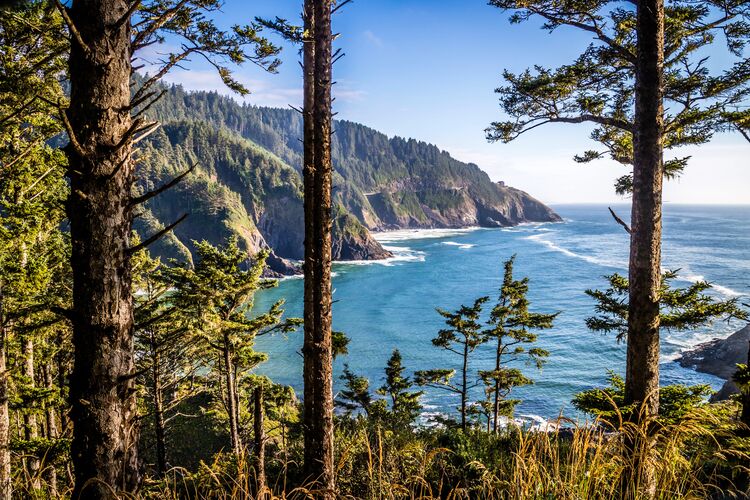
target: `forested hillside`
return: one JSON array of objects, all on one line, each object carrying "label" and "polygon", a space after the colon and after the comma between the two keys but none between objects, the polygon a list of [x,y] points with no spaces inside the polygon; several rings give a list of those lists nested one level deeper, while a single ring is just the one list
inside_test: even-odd
[{"label": "forested hillside", "polygon": [[[216,243],[234,234],[249,251],[269,246],[273,251],[270,262],[273,269],[282,273],[292,270],[286,259],[301,259],[303,245],[301,169],[302,159],[302,118],[293,110],[248,106],[212,92],[185,92],[180,86],[171,86],[148,112],[165,126],[150,137],[143,148],[140,188],[150,190],[195,164],[194,172],[173,189],[152,200],[136,225],[145,232],[160,228],[188,212],[189,218],[155,248],[159,254],[190,259],[193,240],[204,239]],[[390,256],[370,235],[370,230],[480,226],[507,226],[529,221],[554,221],[560,218],[550,209],[524,192],[493,182],[477,165],[460,162],[435,146],[412,139],[392,138],[357,123],[338,121],[332,147],[336,173],[334,183],[334,258],[341,260],[379,259]]]}]

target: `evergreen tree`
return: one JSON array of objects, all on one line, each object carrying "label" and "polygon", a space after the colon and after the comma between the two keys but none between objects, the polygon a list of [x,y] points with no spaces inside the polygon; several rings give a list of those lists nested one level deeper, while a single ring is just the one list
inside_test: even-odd
[{"label": "evergreen tree", "polygon": [[397,428],[409,425],[414,422],[419,415],[422,408],[420,401],[423,391],[412,391],[414,384],[409,376],[404,376],[405,369],[402,363],[402,357],[399,349],[394,349],[385,369],[385,383],[376,391],[379,395],[387,397],[390,401],[390,407],[389,418]]},{"label": "evergreen tree", "polygon": [[415,372],[415,380],[418,385],[427,386],[457,394],[460,399],[459,409],[461,430],[465,431],[467,427],[468,398],[470,390],[477,386],[478,382],[469,380],[469,362],[470,356],[477,347],[487,340],[482,334],[482,326],[480,320],[483,306],[490,298],[482,297],[475,301],[472,306],[462,306],[455,312],[438,309],[438,313],[445,318],[445,323],[450,327],[439,331],[437,336],[432,341],[433,345],[459,356],[461,360],[460,379],[457,383],[453,381],[457,370],[448,368],[442,369],[421,370]]},{"label": "evergreen tree", "polygon": [[202,366],[196,343],[192,341],[187,311],[176,307],[169,294],[170,283],[161,274],[165,272],[159,259],[152,259],[145,248],[133,256],[133,281],[135,292],[135,357],[146,400],[146,409],[139,418],[151,418],[153,425],[156,453],[156,473],[160,478],[167,470],[167,445],[170,423],[180,416],[177,409],[183,402],[204,390],[203,384],[196,383],[197,372]]},{"label": "evergreen tree", "polygon": [[[63,218],[62,202],[68,190],[62,177],[66,166],[63,155],[47,143],[62,129],[48,100],[62,98],[62,89],[58,80],[64,64],[65,41],[58,36],[62,20],[47,2],[34,1],[20,5],[13,11],[0,11],[0,321],[0,498],[13,497],[11,478],[11,432],[10,411],[14,410],[23,424],[13,445],[24,454],[25,471],[18,475],[29,479],[28,489],[31,494],[56,495],[55,447],[58,443],[55,410],[60,404],[60,391],[53,379],[58,368],[54,363],[54,340],[67,329],[59,312],[67,306],[66,280],[68,245],[59,228]],[[48,491],[39,492],[42,469],[47,480]]]},{"label": "evergreen tree", "polygon": [[514,280],[513,273],[514,256],[504,263],[504,275],[498,303],[493,307],[488,323],[488,328],[482,332],[486,342],[496,342],[495,365],[493,369],[479,372],[492,402],[492,411],[493,431],[498,432],[499,416],[504,415],[511,416],[515,406],[519,401],[507,399],[514,387],[534,383],[525,376],[520,369],[507,366],[523,358],[540,369],[549,353],[541,348],[531,347],[537,340],[537,335],[530,330],[550,329],[557,314],[546,314],[530,312],[528,299],[529,279]]},{"label": "evergreen tree", "polygon": [[[736,319],[747,320],[748,314],[742,307],[737,298],[722,300],[706,293],[711,289],[711,283],[699,281],[685,288],[674,288],[671,283],[678,278],[678,272],[673,270],[662,274],[658,292],[659,302],[659,325],[662,330],[683,331],[703,327],[719,319]],[[618,342],[625,340],[629,334],[628,317],[630,310],[628,302],[629,286],[627,278],[617,274],[606,277],[610,287],[605,290],[587,290],[586,293],[596,301],[595,309],[597,314],[586,319],[587,327],[593,331],[605,333],[615,333]],[[641,411],[640,407],[631,400],[617,398],[625,395],[624,388],[619,387],[619,378],[610,377],[612,389],[603,392],[596,389],[584,392],[576,396],[574,403],[578,408],[589,413],[611,418],[615,410],[627,417]],[[669,409],[659,416],[664,421],[674,420],[684,412],[676,411],[676,407],[683,408],[688,406],[705,394],[707,389],[701,386],[686,388],[678,386],[661,387],[657,394],[660,399],[668,398]],[[605,393],[613,398],[619,409],[613,408],[612,403],[607,400]]]},{"label": "evergreen tree", "polygon": [[277,332],[293,332],[300,323],[298,319],[283,319],[283,299],[276,302],[265,312],[256,315],[253,310],[254,295],[257,291],[277,286],[278,281],[261,278],[265,265],[266,252],[256,255],[248,270],[244,270],[243,265],[247,260],[247,254],[240,250],[235,240],[230,240],[226,246],[217,248],[205,242],[196,243],[198,258],[195,268],[179,265],[165,270],[164,274],[170,286],[175,289],[169,300],[178,308],[191,316],[195,339],[207,355],[205,364],[220,373],[218,393],[227,415],[232,448],[237,457],[243,453],[240,423],[240,401],[238,388],[250,371],[267,359],[266,355],[254,350],[254,340],[259,336]]},{"label": "evergreen tree", "polygon": [[488,139],[507,142],[530,130],[547,123],[588,123],[595,126],[591,138],[603,146],[604,151],[588,151],[576,157],[576,161],[587,162],[608,155],[616,161],[632,167],[633,171],[617,180],[616,191],[633,193],[629,280],[631,286],[626,381],[626,401],[643,404],[646,418],[657,414],[659,331],[658,295],[661,259],[661,211],[663,178],[678,175],[686,166],[688,158],[664,158],[663,150],[707,142],[723,121],[723,108],[738,98],[737,92],[750,78],[750,74],[738,65],[723,73],[712,75],[702,49],[721,36],[725,38],[730,56],[740,59],[747,40],[749,5],[742,1],[669,1],[653,0],[635,2],[558,0],[491,0],[491,5],[514,11],[510,21],[521,22],[536,16],[543,21],[543,28],[549,31],[562,27],[572,27],[591,35],[593,41],[574,62],[553,70],[538,67],[517,75],[505,71],[506,86],[496,89],[501,97],[501,106],[511,119],[493,123],[487,130]]},{"label": "evergreen tree", "polygon": [[[133,196],[134,166],[132,155],[135,145],[157,129],[158,123],[144,119],[142,114],[159,96],[151,87],[167,72],[191,55],[201,55],[214,65],[226,86],[242,94],[247,90],[233,78],[225,62],[240,64],[248,60],[272,71],[278,63],[274,57],[278,50],[259,35],[254,26],[234,26],[228,31],[220,30],[207,15],[220,7],[219,0],[74,0],[69,7],[58,1],[54,2],[66,23],[70,41],[68,72],[71,104],[65,109],[63,100],[49,101],[59,107],[69,143],[65,148],[71,192],[66,205],[72,241],[73,297],[73,341],[76,352],[70,394],[74,427],[72,454],[76,482],[73,497],[102,498],[114,491],[136,492],[140,479],[135,443],[137,438],[133,340],[133,312],[130,256],[140,248],[131,246],[129,239],[136,207],[164,189],[138,196]],[[166,35],[182,41],[178,50],[156,63],[155,73],[133,91],[130,84],[134,69],[132,62],[141,49],[163,42]],[[140,243],[145,247],[176,226],[176,222]],[[59,31],[55,36],[65,39]]]},{"label": "evergreen tree", "polygon": [[332,10],[338,8],[335,0],[305,0],[303,8],[303,168],[305,236],[304,241],[304,409],[304,464],[306,475],[322,492],[322,498],[331,499],[335,497],[333,398],[332,379],[332,303],[331,280],[332,245],[332,187],[333,169],[331,145],[332,125],[332,95],[333,35],[331,21]]},{"label": "evergreen tree", "polygon": [[382,406],[382,401],[374,399],[369,387],[369,380],[365,377],[357,375],[352,372],[346,363],[343,372],[340,378],[344,383],[345,388],[340,391],[336,400],[335,404],[343,409],[347,417],[351,417],[354,412],[362,410],[368,419],[375,420],[381,416],[379,412],[372,411]]},{"label": "evergreen tree", "polygon": [[[626,405],[624,397],[624,379],[611,371],[608,377],[609,386],[603,389],[593,389],[580,392],[574,398],[572,402],[575,407],[580,410],[600,419],[604,422],[616,427],[619,419],[639,409],[632,405]],[[659,401],[660,409],[659,422],[664,425],[677,423],[693,408],[705,403],[705,399],[712,391],[710,386],[704,385],[685,386],[681,385],[669,385],[660,387],[659,392]]]},{"label": "evergreen tree", "polygon": [[[748,314],[737,297],[723,300],[706,293],[712,289],[712,285],[705,281],[698,281],[685,288],[674,288],[671,283],[678,279],[678,269],[662,273],[658,295],[659,299],[660,328],[673,331],[681,331],[694,329],[706,326],[719,319],[729,320],[733,319],[748,320]],[[628,328],[628,290],[628,279],[616,273],[606,277],[609,287],[605,290],[587,290],[586,294],[593,298],[596,302],[595,308],[597,315],[587,318],[586,325],[592,331],[604,333],[616,333],[617,342],[625,340],[629,333]]]}]

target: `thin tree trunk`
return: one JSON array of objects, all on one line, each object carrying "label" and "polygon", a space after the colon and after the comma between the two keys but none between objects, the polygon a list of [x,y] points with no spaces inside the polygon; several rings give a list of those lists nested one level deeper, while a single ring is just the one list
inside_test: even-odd
[{"label": "thin tree trunk", "polygon": [[239,429],[237,405],[237,397],[234,374],[234,369],[229,348],[230,340],[228,334],[224,334],[224,348],[223,352],[224,358],[224,367],[226,374],[226,378],[225,382],[227,387],[227,409],[229,417],[231,446],[235,455],[239,458],[241,454],[242,447],[239,434]]},{"label": "thin tree trunk", "polygon": [[259,386],[254,389],[254,438],[255,460],[256,485],[258,494],[257,496],[258,500],[267,498],[266,491],[265,454],[264,412],[263,409],[263,388]]},{"label": "thin tree trunk", "polygon": [[[58,429],[56,419],[57,419],[54,405],[48,404],[45,409],[45,414],[47,433],[47,438],[52,441],[58,439]],[[57,472],[53,462],[46,464],[45,474],[49,497],[54,499],[58,498],[57,477]],[[51,393],[54,387],[54,381],[52,376],[50,363],[46,364],[43,369],[45,388]]]},{"label": "thin tree trunk", "polygon": [[74,426],[71,452],[75,473],[75,487],[71,497],[89,499],[112,498],[112,490],[131,493],[137,491],[140,480],[138,473],[136,411],[133,348],[133,313],[130,260],[128,249],[133,213],[129,202],[133,178],[130,101],[131,49],[129,19],[123,19],[132,3],[127,0],[73,0],[70,16],[79,36],[73,37],[69,61],[70,105],[66,113],[74,134],[65,150],[68,157],[71,192],[67,204],[72,244],[74,365],[70,383],[71,416]]},{"label": "thin tree trunk", "polygon": [[[24,367],[23,372],[29,388],[35,389],[34,351],[34,341],[29,337],[25,337],[23,343]],[[38,438],[38,430],[36,414],[32,408],[23,416],[24,424],[24,437],[27,442],[35,442]],[[41,486],[39,474],[40,462],[38,457],[31,455],[26,459],[27,474],[31,481],[30,486],[32,490],[39,490]]]},{"label": "thin tree trunk", "polygon": [[496,374],[495,378],[494,395],[493,422],[493,432],[498,434],[499,426],[500,396],[500,381],[498,376],[501,365],[502,345],[501,340],[498,338],[496,354],[496,363],[495,368]]},{"label": "thin tree trunk", "polygon": [[[741,392],[741,401],[742,405],[741,422],[750,429],[750,389],[746,389]],[[748,352],[747,366],[750,367],[750,346]]]},{"label": "thin tree trunk", "polygon": [[468,359],[469,353],[468,338],[467,342],[464,346],[463,358],[462,373],[461,407],[461,429],[465,432],[467,427],[466,420],[467,390],[468,392],[467,383]]},{"label": "thin tree trunk", "polygon": [[[637,56],[635,76],[635,116],[633,136],[633,149],[634,155],[629,282],[628,336],[625,397],[625,404],[635,404],[637,409],[634,416],[635,423],[647,422],[658,414],[659,364],[659,293],[661,273],[662,195],[663,171],[663,71],[664,16],[663,0],[642,0],[637,3]],[[653,484],[652,473],[647,470],[645,456],[648,452],[646,443],[627,443],[632,453],[633,470],[629,480],[632,496],[638,491],[651,491]]]},{"label": "thin tree trunk", "polygon": [[158,477],[162,477],[166,471],[167,466],[166,449],[165,428],[162,381],[159,370],[160,363],[159,354],[153,338],[152,332],[151,346],[152,352],[152,382],[154,393],[154,422],[156,442],[157,466]]},{"label": "thin tree trunk", "polygon": [[4,301],[3,286],[0,282],[0,498],[8,499],[12,498],[11,462],[9,442],[10,444],[10,436],[9,395],[9,385],[6,361],[7,353],[7,331],[5,322]]},{"label": "thin tree trunk", "polygon": [[305,42],[304,55],[304,113],[305,121],[304,134],[305,233],[305,336],[304,340],[305,426],[305,467],[307,475],[323,498],[334,498],[335,491],[333,461],[333,401],[332,378],[331,323],[331,187],[332,170],[331,149],[332,118],[331,109],[331,59],[332,55],[331,0],[306,0],[304,16],[306,30],[312,37]]}]

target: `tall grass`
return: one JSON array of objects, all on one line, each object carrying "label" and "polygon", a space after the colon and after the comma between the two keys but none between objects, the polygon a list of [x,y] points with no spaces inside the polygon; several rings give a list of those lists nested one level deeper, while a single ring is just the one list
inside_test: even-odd
[{"label": "tall grass", "polygon": [[[735,424],[726,419],[727,409],[719,410],[697,407],[678,423],[665,426],[646,420],[637,426],[626,421],[580,424],[560,418],[563,429],[553,432],[534,432],[509,429],[498,435],[472,430],[465,433],[450,429],[402,430],[385,429],[363,419],[343,425],[337,430],[337,485],[339,498],[386,499],[559,499],[564,500],[621,498],[624,494],[631,499],[691,499],[739,496],[749,491],[738,486],[749,471],[748,441],[737,437]],[[243,462],[236,463],[220,458],[195,472],[173,469],[164,480],[150,485],[144,495],[154,498],[244,499],[257,497],[251,468]],[[264,499],[289,499],[314,498],[316,494],[302,486],[292,487],[299,470],[298,455],[291,454],[292,460],[274,467],[276,477],[269,478],[269,489],[260,493]],[[648,469],[650,487],[622,482],[635,466]],[[634,444],[637,458],[625,448]]]}]

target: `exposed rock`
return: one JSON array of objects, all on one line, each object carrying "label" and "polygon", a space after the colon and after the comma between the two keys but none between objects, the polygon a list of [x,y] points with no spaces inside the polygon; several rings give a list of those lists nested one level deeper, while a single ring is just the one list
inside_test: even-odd
[{"label": "exposed rock", "polygon": [[712,401],[720,401],[726,399],[730,396],[739,392],[738,388],[731,379],[736,371],[736,364],[741,363],[747,363],[750,338],[750,324],[725,339],[715,339],[699,345],[694,348],[683,353],[681,357],[676,360],[681,366],[694,369],[700,372],[711,374],[727,380],[721,390],[712,397]]},{"label": "exposed rock", "polygon": [[[215,93],[190,92],[173,85],[149,111],[152,117],[165,125],[143,143],[138,188],[145,191],[160,186],[196,163],[195,171],[173,189],[155,198],[147,206],[151,220],[138,224],[137,230],[144,233],[152,227],[165,226],[186,212],[190,215],[161,246],[153,247],[156,254],[190,261],[194,240],[206,240],[215,245],[235,236],[248,253],[268,248],[272,253],[269,264],[275,272],[286,273],[296,268],[289,261],[302,259],[304,234],[301,168],[303,162],[301,117],[292,110],[247,106]],[[419,228],[505,227],[527,222],[554,222],[562,219],[547,206],[522,191],[494,181],[475,164],[461,162],[437,147],[419,140],[388,136],[358,123],[337,120],[331,146],[335,170],[333,191],[334,215],[332,251],[335,260],[375,260],[393,256],[370,235],[372,230]]]}]

